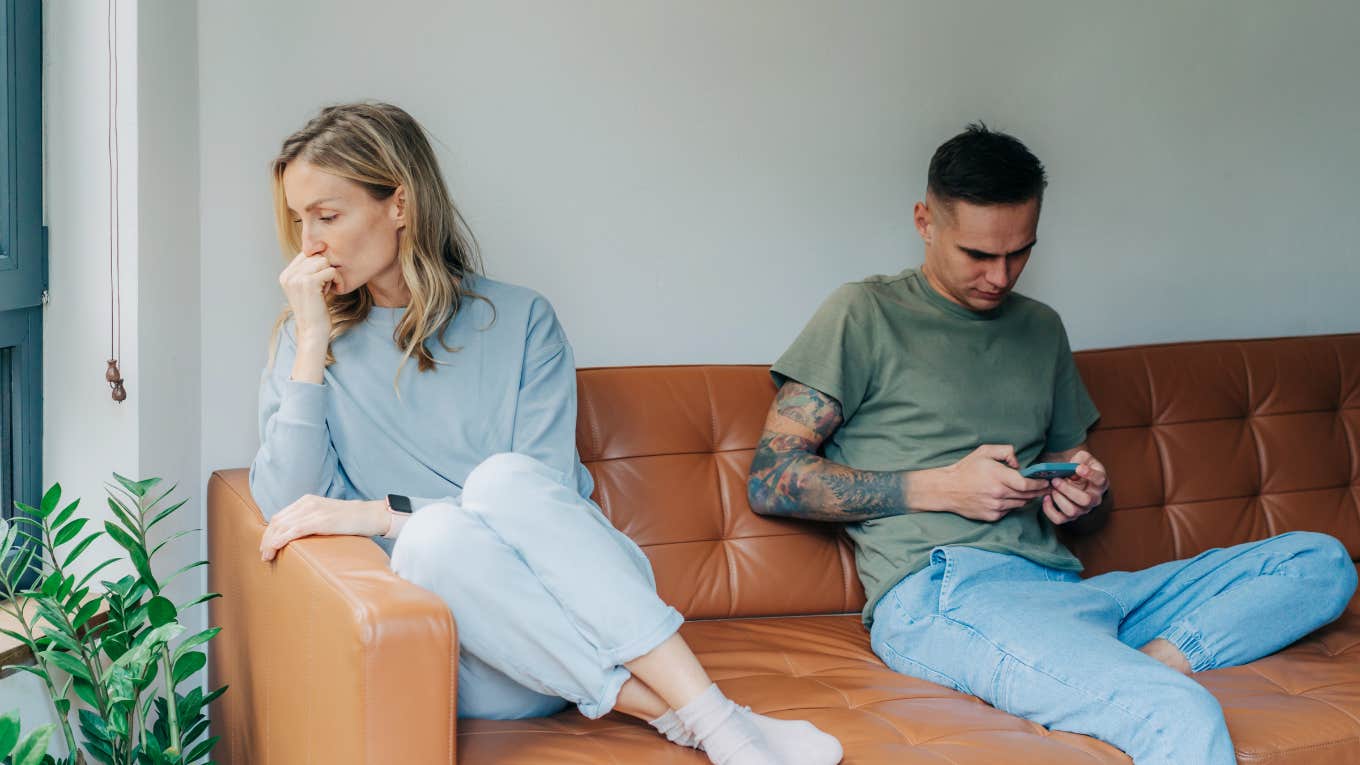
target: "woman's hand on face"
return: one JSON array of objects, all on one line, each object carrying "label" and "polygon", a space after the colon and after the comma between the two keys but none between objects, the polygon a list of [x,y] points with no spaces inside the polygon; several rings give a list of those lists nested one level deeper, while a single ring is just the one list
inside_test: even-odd
[{"label": "woman's hand on face", "polygon": [[278,551],[295,539],[315,535],[340,535],[377,536],[387,532],[390,522],[390,512],[384,500],[340,500],[312,495],[306,495],[283,509],[270,520],[260,546],[261,560],[271,561]]},{"label": "woman's hand on face", "polygon": [[280,274],[279,281],[294,315],[298,345],[307,340],[324,348],[329,341],[331,326],[331,316],[326,306],[325,295],[337,273],[324,256],[299,253]]}]

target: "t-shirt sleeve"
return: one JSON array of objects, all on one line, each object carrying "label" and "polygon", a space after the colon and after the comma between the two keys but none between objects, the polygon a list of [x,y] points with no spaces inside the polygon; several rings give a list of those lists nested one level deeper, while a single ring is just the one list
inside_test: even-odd
[{"label": "t-shirt sleeve", "polygon": [[1055,378],[1053,408],[1045,445],[1044,452],[1061,452],[1074,448],[1086,440],[1088,430],[1098,420],[1100,415],[1089,394],[1076,366],[1065,329],[1059,320],[1058,329],[1061,339],[1056,361],[1057,369]]},{"label": "t-shirt sleeve", "polygon": [[861,285],[849,284],[839,288],[827,298],[792,344],[771,368],[771,375],[777,388],[792,379],[836,399],[841,407],[843,418],[849,419],[866,399],[873,365],[864,308],[867,295]]}]

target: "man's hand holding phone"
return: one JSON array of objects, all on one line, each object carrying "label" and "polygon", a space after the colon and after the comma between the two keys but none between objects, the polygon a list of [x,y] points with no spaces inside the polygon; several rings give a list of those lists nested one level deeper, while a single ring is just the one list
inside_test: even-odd
[{"label": "man's hand holding phone", "polygon": [[1023,477],[1020,473],[1014,447],[1010,445],[983,445],[951,466],[919,472],[913,482],[922,493],[920,500],[912,500],[912,506],[924,510],[947,511],[978,521],[995,522],[1032,501],[1047,494],[1051,489],[1048,481]]},{"label": "man's hand holding phone", "polygon": [[1087,514],[1101,503],[1108,488],[1108,477],[1105,467],[1087,451],[1080,451],[1071,458],[1075,467],[1071,476],[1049,478],[1051,489],[1044,497],[1043,512],[1055,525],[1063,525]]}]

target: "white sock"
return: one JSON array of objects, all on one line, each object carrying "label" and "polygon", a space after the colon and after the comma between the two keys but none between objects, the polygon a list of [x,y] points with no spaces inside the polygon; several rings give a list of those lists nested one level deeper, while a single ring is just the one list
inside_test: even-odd
[{"label": "white sock", "polygon": [[648,723],[672,743],[691,748],[699,748],[699,743],[697,738],[683,723],[673,710],[668,709],[663,715]]},{"label": "white sock", "polygon": [[838,740],[805,721],[780,719],[757,714],[751,711],[749,707],[740,707],[738,713],[748,717],[761,732],[779,762],[788,765],[835,765],[843,759],[843,748]]},{"label": "white sock", "polygon": [[694,735],[714,765],[787,765],[776,759],[760,730],[735,704],[724,696],[716,685],[710,685],[702,694],[674,712],[680,720]]}]

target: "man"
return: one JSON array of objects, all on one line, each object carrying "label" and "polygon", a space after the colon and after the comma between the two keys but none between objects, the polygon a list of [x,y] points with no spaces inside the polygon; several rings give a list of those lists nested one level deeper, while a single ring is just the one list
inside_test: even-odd
[{"label": "man", "polygon": [[[1330,536],[1298,532],[1136,571],[1080,579],[1081,565],[1054,534],[1057,525],[1095,524],[1110,479],[1084,441],[1098,414],[1076,369],[1062,322],[1050,307],[1012,291],[1034,249],[1046,177],[1040,161],[1017,139],[978,124],[942,145],[931,160],[925,201],[914,206],[915,225],[925,245],[925,265],[893,276],[876,276],[836,289],[771,371],[779,389],[752,465],[748,488],[751,506],[762,514],[846,523],[869,602],[863,613],[874,651],[894,670],[979,696],[998,708],[1056,729],[1093,735],[1125,750],[1138,765],[1225,765],[1237,761],[1218,702],[1188,674],[1248,662],[1275,651],[1339,616],[1357,584],[1346,549]],[[1024,478],[1018,470],[1036,462],[1077,462],[1076,476],[1046,480]]]}]

